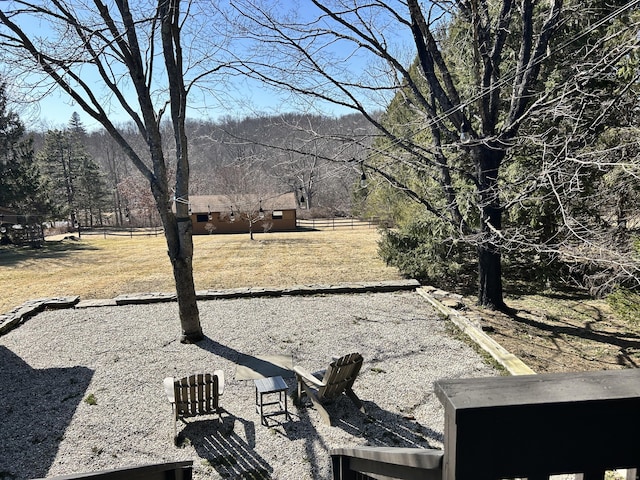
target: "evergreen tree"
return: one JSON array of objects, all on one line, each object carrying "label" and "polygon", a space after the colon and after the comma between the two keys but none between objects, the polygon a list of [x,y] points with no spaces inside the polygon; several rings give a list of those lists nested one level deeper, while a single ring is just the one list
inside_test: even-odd
[{"label": "evergreen tree", "polygon": [[46,133],[44,140],[44,145],[37,155],[38,160],[42,165],[44,172],[48,175],[55,193],[56,203],[65,216],[70,217],[72,224],[77,223],[76,213],[77,209],[76,198],[76,184],[77,172],[81,159],[78,159],[70,144],[68,136],[61,130],[51,130]]},{"label": "evergreen tree", "polygon": [[16,113],[8,110],[6,91],[6,84],[0,81],[0,163],[5,164],[7,160],[12,154],[12,150],[24,133],[24,127]]},{"label": "evergreen tree", "polygon": [[74,225],[81,223],[85,225],[93,226],[95,217],[101,222],[101,214],[108,200],[108,194],[105,181],[96,162],[88,154],[84,144],[86,137],[86,131],[77,113],[74,113],[70,120],[68,129],[50,131],[46,133],[43,147],[38,154],[39,159],[50,178],[56,192],[58,200],[58,207],[64,211]]},{"label": "evergreen tree", "polygon": [[81,121],[80,117],[78,113],[74,111],[69,121],[68,126],[68,130],[74,135],[80,139],[84,138],[86,135],[86,130],[84,126]]},{"label": "evergreen tree", "polygon": [[103,210],[109,206],[109,194],[105,178],[96,161],[88,154],[86,146],[87,140],[86,130],[76,111],[71,116],[66,134],[70,148],[77,161],[75,184],[75,201],[78,213],[82,217],[78,219],[83,225],[94,226],[95,218],[101,225]]},{"label": "evergreen tree", "polygon": [[[383,257],[409,275],[432,281],[461,283],[473,270],[464,267],[476,246],[489,245],[489,256],[502,257],[513,278],[548,280],[550,274],[581,282],[589,270],[598,271],[602,281],[612,281],[607,263],[638,278],[630,256],[612,249],[610,223],[616,205],[620,205],[622,218],[637,207],[638,160],[631,142],[618,140],[632,135],[613,133],[637,125],[635,109],[637,94],[637,13],[623,1],[609,2],[593,1],[566,4],[564,15],[546,49],[538,51],[531,68],[541,71],[535,82],[500,99],[500,91],[529,73],[516,67],[517,60],[533,53],[518,48],[525,24],[515,21],[523,15],[543,20],[544,5],[522,2],[532,10],[514,11],[506,36],[501,38],[498,20],[484,23],[495,12],[482,2],[460,2],[472,9],[446,21],[433,38],[442,56],[430,58],[443,77],[435,77],[419,58],[410,71],[412,80],[392,102],[382,121],[391,139],[377,144],[380,155],[372,155],[371,168],[388,180],[381,188],[370,187],[371,204],[377,207],[386,199],[397,205],[392,211],[401,228],[387,232],[380,246]],[[457,103],[431,117],[424,112],[440,102],[439,82],[462,99]],[[447,143],[446,122],[454,122],[460,114],[458,143]],[[612,170],[626,171],[625,188],[612,188]],[[520,99],[536,99],[516,116],[509,107]],[[497,157],[492,166],[480,158],[487,148]],[[390,193],[391,188],[407,193],[403,202]],[[495,55],[500,47],[504,52],[499,70]],[[414,150],[409,156],[404,142],[410,143]],[[478,5],[486,9],[481,16]]]},{"label": "evergreen tree", "polygon": [[5,84],[0,82],[0,206],[4,206],[24,215],[31,221],[42,221],[47,217],[55,216],[57,212],[51,201],[51,194],[48,182],[42,175],[34,159],[34,153],[31,139],[24,139],[24,126],[16,113],[8,110]]}]

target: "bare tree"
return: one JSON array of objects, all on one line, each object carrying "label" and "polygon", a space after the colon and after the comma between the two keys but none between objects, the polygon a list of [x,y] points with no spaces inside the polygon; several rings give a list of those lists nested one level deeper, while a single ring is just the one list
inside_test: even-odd
[{"label": "bare tree", "polygon": [[232,152],[230,161],[237,165],[263,172],[262,183],[268,181],[276,187],[270,191],[296,191],[302,208],[346,213],[350,211],[351,190],[354,182],[361,174],[352,160],[360,157],[365,150],[364,144],[370,145],[373,137],[371,128],[363,117],[357,114],[334,118],[326,116],[295,113],[281,114],[221,123],[218,128],[222,133],[217,139],[228,155]]},{"label": "bare tree", "polygon": [[254,234],[256,227],[260,226],[265,233],[270,229],[270,213],[263,208],[263,201],[268,202],[272,196],[278,196],[279,192],[275,191],[274,186],[269,182],[270,178],[260,169],[256,169],[254,161],[249,158],[238,159],[231,165],[219,169],[216,181],[216,193],[226,196],[229,206],[228,221],[235,222],[248,228],[250,239],[254,241]]},{"label": "bare tree", "polygon": [[[525,197],[510,196],[508,205],[502,195],[505,180],[504,171],[511,159],[510,151],[520,145],[522,126],[537,113],[553,111],[564,85],[547,85],[541,73],[550,74],[556,55],[569,52],[554,35],[560,31],[564,0],[544,2],[525,0],[393,1],[308,1],[314,8],[305,9],[300,18],[280,14],[272,1],[236,0],[232,3],[246,16],[245,36],[263,46],[262,55],[243,63],[242,72],[276,89],[286,89],[294,94],[349,108],[364,115],[386,140],[375,143],[362,163],[367,173],[401,191],[432,217],[446,225],[447,232],[475,248],[478,258],[479,304],[503,310],[502,248],[507,244],[502,224],[504,209]],[[388,122],[392,103],[403,104],[404,117]],[[386,120],[372,114],[374,110],[388,107]],[[627,11],[633,6],[627,3],[613,13]],[[520,195],[533,192],[529,186],[520,190]],[[573,11],[580,11],[580,4],[571,5]],[[626,53],[632,52],[635,45],[629,45]]]},{"label": "bare tree", "polygon": [[[60,88],[81,108],[104,127],[146,179],[151,188],[163,226],[175,280],[183,342],[193,342],[203,338],[196,299],[192,265],[193,248],[188,207],[189,179],[189,161],[185,126],[188,94],[195,83],[220,67],[217,63],[212,67],[211,51],[198,51],[199,44],[192,36],[206,24],[211,32],[215,10],[208,7],[206,12],[195,12],[197,5],[176,0],[158,0],[156,4],[130,4],[125,0],[116,0],[108,5],[99,0],[84,2],[57,0],[45,3],[17,0],[4,3],[0,16],[0,41],[3,61],[11,65],[13,74],[24,84],[36,81],[32,86],[34,95]],[[123,111],[130,117],[146,145],[145,155],[139,154],[112,119],[113,110]],[[173,139],[173,160],[176,174],[174,186],[170,187],[168,171],[170,161],[164,148],[161,127],[164,111],[169,108]],[[187,36],[190,50],[184,51],[182,39]]]}]

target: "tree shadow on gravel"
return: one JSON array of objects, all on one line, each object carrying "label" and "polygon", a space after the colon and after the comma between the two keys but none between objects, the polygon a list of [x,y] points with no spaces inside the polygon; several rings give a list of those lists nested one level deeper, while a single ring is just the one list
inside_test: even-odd
[{"label": "tree shadow on gravel", "polygon": [[[432,448],[432,442],[442,442],[443,437],[442,433],[420,424],[415,421],[411,415],[404,416],[380,408],[375,402],[363,401],[367,413],[363,415],[345,395],[334,401],[325,405],[333,421],[334,428],[340,428],[353,437],[365,439],[366,445],[373,446],[420,448]],[[232,478],[250,478],[249,471],[257,478],[271,478],[267,475],[273,471],[272,467],[252,449],[255,445],[251,443],[251,435],[246,435],[247,441],[233,431],[233,425],[239,422],[246,428],[254,423],[234,417],[230,427],[226,423],[222,427],[218,423],[198,426],[198,422],[189,423],[183,431],[185,438],[189,439],[200,456],[204,459],[224,477],[228,474],[237,476]],[[292,441],[305,440],[305,461],[309,462],[313,475],[318,474],[317,466],[329,463],[329,446],[315,428],[314,419],[317,414],[310,404],[295,404],[295,380],[285,379],[289,387],[290,402],[288,407],[292,418],[288,421],[279,421],[269,425],[274,434],[283,436]],[[197,346],[236,364],[245,354],[205,337]],[[265,368],[274,367],[271,363],[252,357],[259,365],[262,361]],[[322,458],[318,458],[319,452],[325,452]]]},{"label": "tree shadow on gravel", "polygon": [[[205,335],[204,339],[194,344],[206,351],[207,351],[223,358],[233,363],[237,366],[251,364],[251,369],[257,372],[262,372],[264,377],[279,375],[284,377],[293,376],[292,372],[288,371],[281,366],[270,362],[262,358],[259,358],[253,355],[247,354],[219,343]],[[249,379],[240,379],[244,381]]]},{"label": "tree shadow on gravel", "polygon": [[[402,415],[382,409],[376,403],[369,401],[361,401],[365,407],[366,415],[357,410],[349,399],[344,395],[325,406],[332,420],[332,425],[343,430],[352,436],[365,439],[368,446],[411,448],[433,448],[430,442],[443,442],[443,434],[421,424],[415,421],[413,415]],[[313,411],[309,403],[304,408]]]},{"label": "tree shadow on gravel", "polygon": [[[363,401],[367,414],[361,413],[345,395],[325,405],[332,419],[332,428],[340,428],[353,437],[365,440],[362,445],[381,447],[432,448],[430,441],[438,441],[442,443],[443,435],[414,421],[411,416],[403,416],[381,409],[375,402]],[[282,423],[272,428],[274,433],[282,435],[292,441],[304,440],[304,459],[308,462],[313,478],[322,477],[321,467],[330,468],[330,451],[332,447],[316,429],[314,420],[319,420],[317,413],[309,402],[303,405],[296,405],[293,421]]]},{"label": "tree shadow on gravel", "polygon": [[0,436],[0,479],[27,478],[36,478],[45,477],[54,461],[66,430],[94,374],[94,370],[78,366],[67,368],[34,369],[7,348],[0,345]]},{"label": "tree shadow on gravel", "polygon": [[[217,419],[190,421],[184,429],[179,433],[179,442],[188,441],[195,449],[199,457],[203,460],[202,464],[214,469],[223,478],[237,478],[270,479],[273,469],[270,464],[255,451],[255,424],[228,414],[223,417],[222,425]],[[243,428],[242,435],[235,431],[239,428]]]}]

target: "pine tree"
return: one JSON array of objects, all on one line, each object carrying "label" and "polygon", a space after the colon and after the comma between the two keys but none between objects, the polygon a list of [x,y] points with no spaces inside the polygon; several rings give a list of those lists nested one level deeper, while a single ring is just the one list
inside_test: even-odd
[{"label": "pine tree", "polygon": [[7,207],[22,214],[31,221],[42,221],[46,217],[56,216],[56,211],[51,200],[51,194],[49,185],[34,160],[34,152],[31,139],[24,139],[24,127],[17,114],[7,109],[6,87],[5,83],[0,83],[0,206]]},{"label": "pine tree", "polygon": [[74,225],[81,223],[85,225],[93,226],[95,217],[101,222],[102,212],[108,200],[108,193],[105,181],[96,162],[88,154],[84,144],[86,137],[86,131],[80,120],[79,115],[74,112],[66,130],[54,130],[46,133],[44,145],[38,156],[51,180],[57,195],[59,208],[65,211]]},{"label": "pine tree", "polygon": [[66,133],[71,150],[77,161],[75,184],[75,201],[78,213],[82,217],[77,220],[93,228],[95,218],[101,225],[103,209],[109,205],[108,190],[104,176],[99,166],[88,153],[86,148],[87,136],[86,130],[77,112],[74,112],[70,119]]},{"label": "pine tree", "polygon": [[0,81],[0,165],[4,165],[11,155],[13,147],[24,134],[24,127],[16,113],[8,110],[6,92],[6,84]]},{"label": "pine tree", "polygon": [[41,164],[44,171],[48,176],[52,185],[55,196],[57,206],[66,216],[70,217],[72,224],[77,223],[76,213],[77,207],[75,199],[76,195],[76,171],[78,168],[78,160],[75,156],[69,143],[68,138],[64,131],[58,130],[51,130],[46,133],[44,140],[44,145],[37,155],[38,160]]}]

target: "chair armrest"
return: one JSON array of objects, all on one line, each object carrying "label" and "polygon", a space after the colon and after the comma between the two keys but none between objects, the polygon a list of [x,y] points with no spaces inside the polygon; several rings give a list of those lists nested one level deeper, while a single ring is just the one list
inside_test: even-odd
[{"label": "chair armrest", "polygon": [[175,396],[174,383],[175,381],[173,377],[166,377],[163,381],[164,390],[168,400],[171,403],[175,403]]},{"label": "chair armrest", "polygon": [[212,373],[218,377],[218,394],[219,396],[223,395],[225,386],[225,380],[224,371],[222,370],[216,370]]},{"label": "chair armrest", "polygon": [[296,374],[298,376],[317,387],[325,386],[324,382],[303,368],[299,366],[294,366],[293,370]]}]

